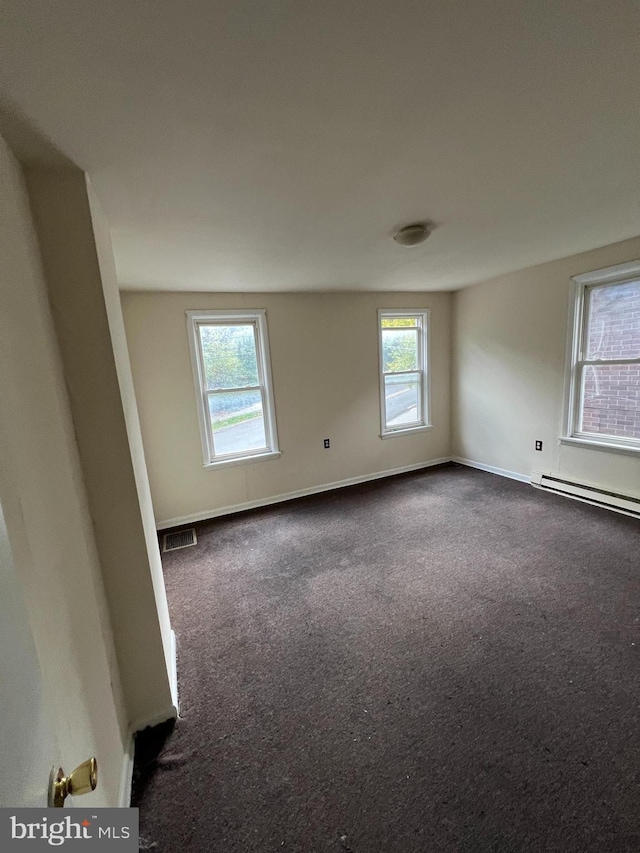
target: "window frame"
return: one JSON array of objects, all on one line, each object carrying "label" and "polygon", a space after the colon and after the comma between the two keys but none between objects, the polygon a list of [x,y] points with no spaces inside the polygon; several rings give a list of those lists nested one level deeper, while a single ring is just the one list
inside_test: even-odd
[{"label": "window frame", "polygon": [[640,453],[640,439],[584,432],[580,429],[582,402],[582,372],[586,366],[604,364],[640,364],[640,358],[622,359],[586,359],[586,343],[588,327],[590,294],[597,288],[621,285],[638,280],[640,276],[640,260],[593,271],[572,277],[571,282],[565,377],[565,400],[561,443],[595,449],[633,455]]},{"label": "window frame", "polygon": [[[380,420],[381,431],[380,438],[384,439],[427,431],[433,428],[430,420],[431,412],[430,342],[430,309],[402,309],[378,309],[377,315],[378,331],[379,366]],[[396,371],[385,373],[383,356],[382,333],[383,329],[382,324],[382,319],[400,319],[421,317],[421,332],[418,336],[418,370],[405,371],[412,374],[420,373],[421,418],[419,422],[393,427],[387,427],[386,420],[385,376],[400,373]]]},{"label": "window frame", "polygon": [[[208,469],[254,462],[281,456],[278,443],[266,313],[266,309],[231,310],[207,309],[203,310],[190,310],[186,312],[187,326],[204,468]],[[209,409],[210,392],[206,385],[204,359],[199,328],[205,325],[253,325],[258,376],[258,385],[247,389],[261,392],[265,435],[265,448],[253,449],[231,453],[216,454]]]}]

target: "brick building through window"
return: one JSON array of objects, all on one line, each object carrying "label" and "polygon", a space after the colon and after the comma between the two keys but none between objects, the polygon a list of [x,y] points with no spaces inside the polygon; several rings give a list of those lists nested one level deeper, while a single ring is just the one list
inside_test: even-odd
[{"label": "brick building through window", "polygon": [[[618,437],[628,439],[640,439],[640,364],[637,360],[640,356],[640,280],[589,288],[586,304],[584,354],[585,361],[598,361],[598,364],[585,364],[583,368],[583,388],[580,432]],[[601,363],[611,360],[611,364]]]}]

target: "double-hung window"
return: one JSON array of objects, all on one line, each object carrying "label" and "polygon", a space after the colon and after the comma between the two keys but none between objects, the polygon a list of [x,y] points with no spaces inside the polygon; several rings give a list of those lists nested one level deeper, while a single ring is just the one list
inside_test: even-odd
[{"label": "double-hung window", "polygon": [[573,280],[572,308],[567,366],[568,374],[564,442],[598,446],[604,449],[640,452],[640,262],[618,266],[577,276]]},{"label": "double-hung window", "polygon": [[277,455],[278,451],[265,311],[213,311],[187,311],[187,319],[203,454],[205,466],[249,460],[253,461]]},{"label": "double-hung window", "polygon": [[428,371],[429,311],[419,310],[378,310],[380,373],[381,434],[383,438],[429,428],[429,382]]}]

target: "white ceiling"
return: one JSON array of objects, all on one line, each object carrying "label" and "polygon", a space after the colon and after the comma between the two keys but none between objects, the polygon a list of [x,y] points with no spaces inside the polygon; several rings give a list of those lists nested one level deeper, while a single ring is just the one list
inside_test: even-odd
[{"label": "white ceiling", "polygon": [[[453,289],[494,275],[640,235],[640,2],[632,0],[440,0],[118,0],[100,3],[83,0],[2,0],[0,85],[31,123],[90,175],[110,221],[119,278],[124,288],[223,290]],[[431,219],[437,228],[421,247],[401,249],[389,237],[397,227],[417,219]]]}]

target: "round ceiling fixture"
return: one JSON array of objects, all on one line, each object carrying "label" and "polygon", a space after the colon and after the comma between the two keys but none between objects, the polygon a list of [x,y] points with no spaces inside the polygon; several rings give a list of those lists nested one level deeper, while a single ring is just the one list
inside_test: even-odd
[{"label": "round ceiling fixture", "polygon": [[425,241],[431,232],[431,225],[428,223],[421,222],[409,224],[398,230],[393,238],[397,244],[406,247],[416,246]]}]

